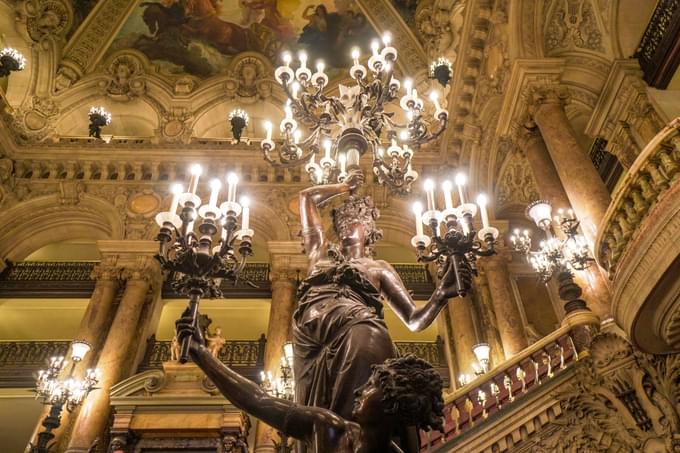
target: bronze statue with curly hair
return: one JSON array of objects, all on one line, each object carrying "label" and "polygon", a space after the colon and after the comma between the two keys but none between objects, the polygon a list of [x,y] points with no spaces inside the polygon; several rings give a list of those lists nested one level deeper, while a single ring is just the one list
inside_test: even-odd
[{"label": "bronze statue with curly hair", "polygon": [[229,368],[212,355],[205,346],[200,330],[194,327],[192,319],[189,315],[177,321],[177,333],[181,342],[185,337],[191,337],[190,353],[193,360],[231,403],[276,429],[302,442],[308,450],[317,453],[381,453],[403,451],[391,440],[405,424],[428,430],[432,428],[441,430],[443,401],[442,396],[442,381],[437,372],[427,362],[412,355],[389,360],[372,368],[368,381],[356,391],[352,410],[351,421],[327,409],[299,404],[291,401],[270,396],[257,385]]},{"label": "bronze statue with curly hair", "polygon": [[[394,268],[387,261],[377,260],[367,254],[367,248],[383,236],[374,223],[380,214],[370,198],[357,196],[356,190],[363,182],[363,175],[357,170],[349,172],[345,181],[339,184],[310,187],[300,192],[300,208],[304,245],[309,261],[309,275],[300,286],[298,307],[293,316],[294,370],[296,399],[299,404],[328,409],[346,419],[351,418],[354,392],[366,383],[371,375],[371,366],[397,356],[397,351],[384,324],[382,300],[386,301],[408,328],[415,331],[423,330],[432,323],[449,298],[457,295],[452,285],[452,272],[447,272],[428,302],[421,307],[417,307]],[[344,203],[333,211],[333,226],[340,244],[334,246],[326,239],[321,220],[320,208],[330,200],[342,194],[350,194]],[[408,441],[401,440],[400,445],[407,451],[414,451],[418,448],[416,436],[411,434]]]}]

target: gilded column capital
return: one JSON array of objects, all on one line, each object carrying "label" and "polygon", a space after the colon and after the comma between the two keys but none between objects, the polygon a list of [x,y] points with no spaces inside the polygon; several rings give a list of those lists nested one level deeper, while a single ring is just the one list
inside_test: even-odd
[{"label": "gilded column capital", "polygon": [[306,275],[308,266],[308,257],[302,252],[302,247],[299,241],[269,241],[268,245],[271,263],[270,280],[274,283],[278,281],[295,281]]},{"label": "gilded column capital", "polygon": [[119,267],[114,265],[108,264],[105,262],[101,262],[95,266],[90,276],[93,280],[100,281],[116,281],[121,280],[121,275],[122,269]]},{"label": "gilded column capital", "polygon": [[539,85],[531,87],[530,94],[528,100],[531,107],[537,108],[543,105],[558,105],[562,106],[568,103],[570,96],[568,91],[565,87],[555,84],[548,84],[546,85]]}]

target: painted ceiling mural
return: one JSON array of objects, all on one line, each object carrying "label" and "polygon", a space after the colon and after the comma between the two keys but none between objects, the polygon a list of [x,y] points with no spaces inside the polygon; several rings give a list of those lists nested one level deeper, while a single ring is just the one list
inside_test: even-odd
[{"label": "painted ceiling mural", "polygon": [[167,75],[188,73],[203,78],[221,73],[235,55],[244,52],[259,52],[276,64],[280,64],[276,57],[284,50],[307,50],[311,65],[318,59],[324,59],[329,74],[351,65],[350,50],[353,46],[363,46],[366,52],[375,33],[357,6],[345,0],[325,0],[321,3],[299,0],[142,0],[131,14],[109,49],[109,54],[124,49],[137,49],[160,67],[161,72]]}]

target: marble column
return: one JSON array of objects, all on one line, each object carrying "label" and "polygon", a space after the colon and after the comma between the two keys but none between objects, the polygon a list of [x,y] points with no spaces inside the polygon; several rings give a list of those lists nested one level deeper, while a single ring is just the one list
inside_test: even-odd
[{"label": "marble column", "polygon": [[603,219],[611,201],[610,195],[598,173],[588,156],[586,150],[582,149],[577,140],[576,135],[568,119],[564,109],[565,96],[557,89],[546,88],[535,92],[533,118],[541,133],[572,208],[581,221],[582,231],[592,249],[595,242],[598,227]]},{"label": "marble column", "polygon": [[501,251],[496,255],[482,259],[478,262],[486,277],[497,324],[498,331],[500,335],[504,353],[507,360],[528,346],[521,314],[510,285],[510,277],[507,265],[508,256]]},{"label": "marble column", "polygon": [[[579,194],[574,201],[567,194],[551,157],[538,128],[525,128],[520,135],[519,144],[526,156],[537,184],[538,191],[541,197],[549,202],[556,208],[571,206],[581,220],[584,214],[576,209],[580,199],[588,197],[589,191]],[[583,288],[585,297],[593,311],[603,320],[609,317],[611,299],[607,283],[597,266],[593,265],[588,271],[587,276],[580,272],[575,277],[579,285]],[[585,163],[594,170],[599,184],[604,187],[592,164],[589,160]],[[583,234],[588,238],[588,231],[595,232],[594,228],[590,229],[582,227]],[[590,241],[595,237],[590,236]]]},{"label": "marble column", "polygon": [[570,204],[557,172],[538,128],[534,127],[522,127],[519,136],[519,143],[520,148],[524,153],[533,174],[540,196],[551,203],[555,208],[567,208]]},{"label": "marble column", "polygon": [[[474,370],[472,364],[478,362],[471,348],[479,342],[476,314],[472,297],[469,293],[466,297],[461,298],[459,297],[450,299],[447,307],[451,321],[452,340],[455,348],[455,354],[458,374],[469,374],[474,375]],[[458,380],[458,375],[451,378]]]},{"label": "marble column", "polygon": [[[270,309],[264,360],[264,370],[268,371],[277,376],[283,354],[283,346],[290,338],[292,322],[292,317],[295,307],[296,278],[303,278],[307,270],[308,262],[306,255],[302,255],[302,248],[299,241],[269,241],[268,248],[270,253],[271,267],[270,278],[272,282],[272,297]],[[263,423],[258,421],[256,433],[256,440],[255,451],[259,453],[275,451],[274,440],[278,441],[275,430]]]},{"label": "marble column", "polygon": [[[88,368],[93,367],[96,362],[97,356],[106,337],[113,313],[115,296],[119,286],[120,269],[114,266],[106,265],[106,257],[95,268],[92,276],[96,281],[94,290],[91,296],[80,324],[78,332],[73,339],[86,340],[92,347],[90,352],[78,366],[77,372],[82,373]],[[52,431],[56,436],[52,440],[58,448],[64,440],[63,434],[67,429],[72,420],[72,413],[63,410],[61,417],[61,425],[56,429]],[[38,420],[31,439],[32,444],[37,442],[37,434],[43,430],[42,422],[49,412],[49,406],[45,406]],[[61,447],[56,449],[60,451]]]},{"label": "marble column", "polygon": [[102,438],[109,419],[109,395],[111,387],[126,377],[126,371],[136,351],[138,325],[144,305],[147,301],[152,282],[159,282],[160,273],[157,264],[149,252],[156,252],[157,245],[150,241],[106,241],[109,248],[119,250],[117,265],[123,268],[122,279],[126,282],[123,294],[97,362],[97,367],[102,371],[102,378],[97,389],[90,394],[81,407],[68,444],[67,453],[86,453],[96,438]]}]

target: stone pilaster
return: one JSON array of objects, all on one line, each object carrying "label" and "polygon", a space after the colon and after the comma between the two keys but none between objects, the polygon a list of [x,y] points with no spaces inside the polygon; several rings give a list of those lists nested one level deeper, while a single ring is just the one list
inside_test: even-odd
[{"label": "stone pilaster", "polygon": [[160,274],[158,266],[153,257],[158,245],[150,241],[99,241],[100,249],[112,255],[116,255],[115,264],[123,269],[121,277],[125,282],[125,289],[97,362],[97,367],[102,371],[102,378],[97,389],[90,394],[81,407],[66,451],[70,453],[87,452],[95,439],[102,436],[109,419],[109,395],[111,387],[124,378],[136,351],[135,345],[139,340],[136,336],[141,313],[152,285],[160,284]]},{"label": "stone pilaster", "polygon": [[[289,340],[292,323],[292,317],[295,305],[296,280],[306,275],[308,263],[307,256],[302,253],[302,247],[299,241],[269,241],[268,248],[270,253],[271,265],[270,278],[272,282],[272,293],[264,361],[264,369],[277,376],[285,342]],[[256,433],[256,439],[255,452],[274,452],[274,446],[273,442],[276,438],[275,430],[263,423],[258,422]]]}]

